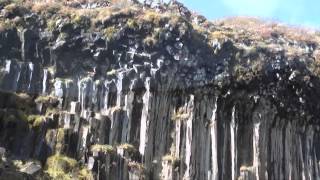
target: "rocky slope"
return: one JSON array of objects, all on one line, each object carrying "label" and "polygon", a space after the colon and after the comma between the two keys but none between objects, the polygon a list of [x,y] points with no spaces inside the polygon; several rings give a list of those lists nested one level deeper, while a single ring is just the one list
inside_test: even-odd
[{"label": "rocky slope", "polygon": [[112,180],[165,179],[231,180],[272,179],[320,179],[320,129],[319,124],[320,100],[320,66],[319,35],[315,32],[293,29],[277,24],[269,24],[253,19],[233,19],[214,23],[207,21],[204,17],[191,12],[176,0],[164,4],[121,1],[111,3],[106,1],[26,2],[0,0],[0,179],[108,179]]}]

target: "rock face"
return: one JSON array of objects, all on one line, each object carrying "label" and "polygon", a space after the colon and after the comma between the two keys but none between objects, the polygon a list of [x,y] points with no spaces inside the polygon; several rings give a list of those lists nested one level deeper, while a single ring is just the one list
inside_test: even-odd
[{"label": "rock face", "polygon": [[[191,13],[181,4],[177,2],[151,7],[131,3],[125,10],[115,8],[116,4],[102,10],[89,7],[93,11],[110,11],[112,15],[104,16],[94,22],[92,17],[67,15],[60,11],[52,14],[45,14],[33,5],[30,11],[18,5],[9,2],[0,4],[2,27],[0,33],[0,178],[23,179],[98,179],[120,180],[155,179],[176,180],[180,179],[243,180],[316,179],[320,179],[320,136],[319,117],[320,81],[317,36],[311,41],[291,39],[284,34],[272,32],[270,36],[261,38],[249,31],[240,31],[208,22],[204,17]],[[74,15],[82,9],[70,7]],[[53,3],[52,7],[63,8]],[[8,22],[18,24],[8,26]]]}]

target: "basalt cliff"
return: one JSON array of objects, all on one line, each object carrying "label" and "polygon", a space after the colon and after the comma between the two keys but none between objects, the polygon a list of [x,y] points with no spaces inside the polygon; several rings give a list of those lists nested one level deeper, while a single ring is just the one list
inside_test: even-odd
[{"label": "basalt cliff", "polygon": [[80,1],[41,1],[5,0],[0,2],[0,179],[13,180],[45,179],[122,180],[223,180],[315,180],[320,178],[320,33],[251,18],[234,18],[213,22],[189,10],[179,2],[173,1],[156,3],[152,2],[124,1],[107,2],[102,0]]}]

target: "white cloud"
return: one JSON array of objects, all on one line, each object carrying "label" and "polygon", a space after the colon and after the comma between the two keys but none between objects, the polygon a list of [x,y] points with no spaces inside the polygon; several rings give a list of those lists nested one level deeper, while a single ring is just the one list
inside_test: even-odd
[{"label": "white cloud", "polygon": [[227,7],[236,15],[242,15],[261,16],[268,16],[273,15],[276,10],[280,7],[280,0],[222,0],[222,1],[225,5]]}]

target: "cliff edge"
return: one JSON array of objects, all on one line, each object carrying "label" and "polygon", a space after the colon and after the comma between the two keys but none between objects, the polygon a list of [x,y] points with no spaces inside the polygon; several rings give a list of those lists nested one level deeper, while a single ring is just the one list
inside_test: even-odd
[{"label": "cliff edge", "polygon": [[231,18],[212,22],[200,15],[190,11],[182,4],[176,1],[153,3],[155,2],[86,0],[78,1],[41,1],[5,0],[0,3],[0,179],[81,179],[136,180],[140,179],[189,180],[215,180],[314,179],[320,179],[320,78],[320,32],[245,17]]}]

